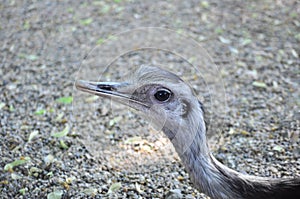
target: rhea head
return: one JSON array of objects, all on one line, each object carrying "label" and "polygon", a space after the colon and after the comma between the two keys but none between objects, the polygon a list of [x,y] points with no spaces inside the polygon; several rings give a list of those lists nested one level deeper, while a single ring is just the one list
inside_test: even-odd
[{"label": "rhea head", "polygon": [[80,80],[76,82],[76,88],[85,92],[104,97],[131,107],[153,124],[156,129],[162,130],[171,141],[175,147],[176,151],[180,154],[184,153],[193,140],[197,132],[202,132],[203,140],[205,142],[205,128],[202,105],[198,100],[192,89],[178,76],[161,68],[152,66],[142,66],[138,68],[122,82],[93,82]]}]

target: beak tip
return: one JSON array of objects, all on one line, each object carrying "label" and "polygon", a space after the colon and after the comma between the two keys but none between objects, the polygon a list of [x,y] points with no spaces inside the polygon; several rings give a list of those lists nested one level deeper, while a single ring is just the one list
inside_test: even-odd
[{"label": "beak tip", "polygon": [[77,89],[84,88],[88,87],[88,82],[83,80],[76,80],[75,82],[75,86]]}]

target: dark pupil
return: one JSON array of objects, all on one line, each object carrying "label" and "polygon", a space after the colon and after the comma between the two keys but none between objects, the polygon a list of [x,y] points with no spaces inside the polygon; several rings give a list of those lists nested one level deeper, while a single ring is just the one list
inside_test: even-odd
[{"label": "dark pupil", "polygon": [[168,100],[170,96],[170,92],[165,90],[160,90],[162,91],[157,91],[154,96],[155,96],[156,99],[160,101],[164,101]]}]

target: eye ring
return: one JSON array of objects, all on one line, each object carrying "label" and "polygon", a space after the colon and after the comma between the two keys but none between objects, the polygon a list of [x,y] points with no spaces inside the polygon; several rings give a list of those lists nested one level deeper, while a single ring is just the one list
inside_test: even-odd
[{"label": "eye ring", "polygon": [[154,95],[155,99],[161,102],[165,102],[169,100],[172,94],[171,91],[170,91],[167,89],[164,88],[162,89],[157,90],[155,94]]}]

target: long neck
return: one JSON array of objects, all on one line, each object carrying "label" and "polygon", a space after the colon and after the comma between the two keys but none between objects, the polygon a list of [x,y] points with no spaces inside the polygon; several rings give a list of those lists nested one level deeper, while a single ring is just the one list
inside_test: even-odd
[{"label": "long neck", "polygon": [[[237,199],[241,198],[245,199],[256,198],[262,198],[266,199],[273,198],[300,198],[300,178],[296,179],[274,179],[257,177],[241,174],[225,166],[215,159],[211,153],[207,144],[205,132],[205,124],[203,118],[203,111],[200,103],[200,120],[198,125],[193,124],[189,126],[197,126],[196,130],[191,128],[189,132],[177,132],[176,135],[183,135],[192,134],[193,138],[188,147],[178,147],[187,145],[179,142],[185,142],[190,139],[185,139],[179,136],[177,140],[176,137],[172,140],[174,146],[187,170],[190,175],[192,181],[197,189],[211,197],[213,199]],[[185,131],[188,129],[180,129]]]}]

